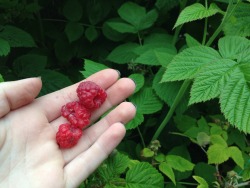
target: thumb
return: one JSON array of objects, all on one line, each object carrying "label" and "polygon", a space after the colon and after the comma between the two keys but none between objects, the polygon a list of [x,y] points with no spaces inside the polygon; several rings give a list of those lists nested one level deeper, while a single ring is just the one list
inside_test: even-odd
[{"label": "thumb", "polygon": [[29,103],[35,99],[35,98],[39,93],[41,89],[42,85],[41,79],[39,78],[28,78],[23,80],[7,82],[0,83],[0,118],[7,114],[10,111],[16,109]]}]

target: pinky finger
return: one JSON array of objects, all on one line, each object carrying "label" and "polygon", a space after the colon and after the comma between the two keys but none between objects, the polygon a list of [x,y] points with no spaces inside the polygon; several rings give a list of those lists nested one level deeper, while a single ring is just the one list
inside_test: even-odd
[{"label": "pinky finger", "polygon": [[124,125],[121,123],[115,123],[106,130],[99,138],[88,150],[84,152],[79,155],[68,164],[64,167],[65,173],[66,183],[66,187],[68,188],[72,187],[76,187],[92,173],[94,172],[94,170],[98,168],[98,167],[108,156],[122,140],[124,136],[126,131]]}]

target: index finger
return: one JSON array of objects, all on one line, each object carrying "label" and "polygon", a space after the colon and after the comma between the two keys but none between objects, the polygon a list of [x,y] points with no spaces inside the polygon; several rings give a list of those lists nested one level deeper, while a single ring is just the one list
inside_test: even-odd
[{"label": "index finger", "polygon": [[[60,111],[62,106],[69,102],[77,100],[76,88],[77,88],[79,83],[70,86],[52,93],[48,94],[37,99],[33,105],[35,105],[34,108],[40,109],[46,116],[49,122],[59,117],[60,115]],[[119,74],[116,70],[112,69],[105,69],[94,74],[87,78],[86,80],[95,82],[97,84],[105,90],[115,83],[118,79],[119,78]]]}]

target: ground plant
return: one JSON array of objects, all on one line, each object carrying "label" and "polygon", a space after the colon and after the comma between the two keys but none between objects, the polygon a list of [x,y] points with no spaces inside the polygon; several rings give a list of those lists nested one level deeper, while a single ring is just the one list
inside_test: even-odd
[{"label": "ground plant", "polygon": [[107,159],[87,180],[83,181],[79,188],[181,188],[191,187],[206,188],[210,187],[225,188],[250,187],[250,67],[250,0],[108,0],[0,0],[0,82],[15,80],[31,77],[42,77],[43,87],[39,95],[41,96],[82,80],[95,72],[107,68],[113,68],[120,71],[122,77],[129,77],[135,81],[136,89],[133,95],[127,99],[137,107],[136,117],[126,125],[127,132],[125,137],[118,147]]}]

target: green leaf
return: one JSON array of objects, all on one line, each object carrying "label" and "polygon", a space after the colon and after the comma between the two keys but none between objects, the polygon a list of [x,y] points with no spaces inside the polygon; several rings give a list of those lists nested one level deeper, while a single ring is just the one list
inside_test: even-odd
[{"label": "green leaf", "polygon": [[10,47],[9,42],[4,39],[0,38],[0,56],[7,56],[8,55],[10,51]]},{"label": "green leaf", "polygon": [[198,3],[194,3],[196,4],[193,4],[184,8],[180,14],[174,26],[174,28],[182,24],[193,21],[209,17],[214,15],[217,13],[222,12],[219,7],[215,4],[214,3],[210,4],[209,8],[207,10],[202,4]]},{"label": "green leaf", "polygon": [[204,147],[210,143],[210,137],[207,133],[203,132],[199,132],[197,136],[197,142],[200,146]]},{"label": "green leaf", "polygon": [[165,155],[161,153],[154,157],[154,158],[157,162],[161,162],[160,163],[165,161]]},{"label": "green leaf", "polygon": [[107,21],[106,24],[111,28],[116,31],[120,32],[121,33],[137,33],[137,31],[135,27],[127,23],[122,21],[123,20],[118,21],[120,20],[109,20],[111,21]]},{"label": "green leaf", "polygon": [[[102,32],[105,37],[110,40],[113,41],[117,42],[118,41],[122,41],[126,36],[126,34],[123,34],[110,27],[108,24],[108,22],[104,22],[102,29]],[[117,19],[111,19],[108,21],[114,21],[114,20],[116,21]]]},{"label": "green leaf", "polygon": [[91,26],[87,28],[85,32],[85,37],[91,42],[92,42],[97,39],[98,35],[98,33],[95,27],[93,26]]},{"label": "green leaf", "polygon": [[209,47],[203,46],[196,46],[194,47],[188,48],[184,50],[175,56],[172,61],[168,66],[166,71],[163,76],[162,81],[163,82],[170,81],[174,81],[188,79],[192,79],[196,77],[202,67],[209,63],[219,61],[221,58],[218,52],[215,50]]},{"label": "green leaf", "polygon": [[225,147],[228,147],[227,142],[223,139],[225,138],[223,138],[219,135],[211,135],[210,138],[211,143],[216,144],[218,144]]},{"label": "green leaf", "polygon": [[165,174],[176,186],[175,175],[171,166],[165,162],[162,162],[161,164],[160,162],[159,169],[163,174]]},{"label": "green leaf", "polygon": [[250,121],[250,90],[248,84],[248,83],[245,78],[244,74],[240,69],[239,67],[236,67],[231,73],[227,83],[226,84],[220,96],[221,111],[223,112],[225,116],[231,124],[235,126],[240,130],[246,132],[250,132],[250,125],[249,127]]},{"label": "green leaf", "polygon": [[145,162],[141,162],[141,163],[136,164],[130,169],[128,171],[126,175],[126,187],[129,188],[144,188],[148,187],[153,188],[163,188],[164,186],[164,181],[162,175],[153,167],[149,164]]},{"label": "green leaf", "polygon": [[0,31],[0,36],[3,40],[4,39],[9,42],[10,47],[35,47],[36,45],[31,35],[25,31],[21,29],[14,26],[9,25],[5,25],[2,31]]},{"label": "green leaf", "polygon": [[212,62],[203,68],[201,68],[200,72],[195,79],[191,90],[191,95],[190,99],[189,104],[192,104],[209,100],[219,96],[221,92],[223,92],[224,87],[226,84],[229,78],[229,76],[237,63],[236,62],[229,59],[223,59],[218,62]]},{"label": "green leaf", "polygon": [[139,45],[135,43],[126,43],[121,45],[120,45],[113,49],[111,53],[108,55],[107,60],[120,64],[124,64],[126,63],[133,62],[136,57],[138,56],[134,51]]},{"label": "green leaf", "polygon": [[201,178],[203,177],[195,176],[191,176],[200,184],[196,187],[199,188],[209,188],[209,186],[205,179]]},{"label": "green leaf", "polygon": [[41,76],[43,82],[43,86],[41,91],[40,94],[40,95],[44,95],[61,89],[68,86],[73,84],[71,80],[66,76],[63,74],[56,71],[50,70],[43,70],[40,76]]},{"label": "green leaf", "polygon": [[153,9],[150,11],[143,17],[142,18],[140,21],[140,23],[138,29],[139,31],[142,30],[149,28],[155,23],[158,17],[158,12],[154,9]]},{"label": "green leaf", "polygon": [[155,94],[153,90],[154,89],[147,87],[149,88],[145,88],[131,97],[131,102],[133,102],[137,107],[137,109],[140,113],[145,114],[151,114],[156,112],[160,110],[162,107],[163,106],[162,101],[159,100],[159,99]]},{"label": "green leaf", "polygon": [[126,131],[127,130],[133,129],[137,127],[144,121],[144,117],[143,114],[137,111],[135,117],[128,123],[127,123],[125,127],[126,127]]},{"label": "green leaf", "polygon": [[78,0],[67,0],[65,4],[64,3],[63,11],[63,15],[69,20],[73,22],[81,21],[80,20],[83,14],[83,10],[82,6]]},{"label": "green leaf", "polygon": [[174,169],[181,172],[190,171],[194,168],[194,164],[182,157],[175,155],[167,155],[166,158],[166,163],[172,167]]},{"label": "green leaf", "polygon": [[226,35],[235,35],[245,37],[250,36],[250,4],[248,3],[242,3],[242,2],[237,5],[237,6],[230,18],[225,24],[223,28],[224,31]]},{"label": "green leaf", "polygon": [[194,174],[198,176],[202,177],[208,182],[211,187],[212,187],[213,182],[216,181],[216,177],[213,175],[216,173],[216,169],[214,165],[210,165],[205,162],[199,162],[198,164],[197,162],[194,168]]},{"label": "green leaf", "polygon": [[70,22],[66,24],[65,28],[65,32],[68,39],[70,43],[79,39],[83,34],[84,30],[83,26],[79,23],[74,22]]},{"label": "green leaf", "polygon": [[107,161],[108,168],[112,168],[112,169],[114,172],[114,174],[121,174],[125,172],[125,171],[128,167],[130,160],[128,156],[118,152],[113,155],[115,156],[111,156]]},{"label": "green leaf", "polygon": [[108,67],[102,64],[89,60],[90,59],[85,59],[84,62],[84,71],[80,71],[81,73],[84,77],[85,78],[87,78],[91,75],[95,73],[104,69],[107,69]]},{"label": "green leaf", "polygon": [[230,157],[232,158],[237,165],[243,169],[244,169],[244,161],[243,157],[242,152],[238,147],[232,146],[228,148],[229,150]]},{"label": "green leaf", "polygon": [[0,83],[3,82],[4,82],[3,76],[0,74]]},{"label": "green leaf", "polygon": [[202,44],[190,35],[189,34],[185,34],[186,42],[188,47],[200,46]]},{"label": "green leaf", "polygon": [[215,145],[211,145],[208,149],[207,151],[208,159],[208,164],[220,164],[228,160],[230,156],[230,154],[227,146],[222,145],[218,144],[213,144]]},{"label": "green leaf", "polygon": [[[183,82],[181,81],[170,82],[166,82],[162,83],[160,82],[163,74],[164,74],[165,70],[162,66],[156,74],[153,81],[153,88],[160,99],[161,99],[167,104],[171,107],[181,86]],[[188,101],[189,97],[189,90],[188,90],[180,102],[176,109],[177,112],[180,113],[184,112],[187,108]]]},{"label": "green leaf", "polygon": [[20,56],[14,60],[14,67],[13,69],[16,75],[21,78],[34,77],[41,76],[47,64],[47,57],[42,55],[34,54],[28,54]]},{"label": "green leaf", "polygon": [[148,148],[144,148],[141,153],[141,156],[147,158],[153,157],[154,156],[154,152],[150,149]]},{"label": "green leaf", "polygon": [[146,9],[143,7],[136,4],[132,2],[126,2],[118,9],[118,13],[121,18],[132,25],[137,27],[138,29],[139,27],[142,16],[143,18],[146,14]]},{"label": "green leaf", "polygon": [[141,74],[132,74],[128,77],[130,78],[135,82],[136,88],[134,92],[135,94],[137,92],[143,87],[145,80],[144,76]]},{"label": "green leaf", "polygon": [[235,36],[228,36],[221,38],[218,43],[218,45],[219,51],[223,58],[229,58],[227,59],[237,60],[237,62],[249,62],[250,60],[250,41],[247,39],[243,37]]}]

